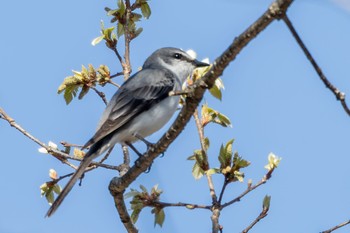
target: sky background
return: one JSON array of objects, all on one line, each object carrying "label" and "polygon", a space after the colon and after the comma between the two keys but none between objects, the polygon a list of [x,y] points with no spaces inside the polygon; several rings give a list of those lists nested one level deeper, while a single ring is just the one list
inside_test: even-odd
[{"label": "sky background", "polygon": [[[204,99],[209,105],[227,115],[232,121],[232,129],[213,125],[206,128],[206,135],[212,138],[209,153],[211,166],[218,167],[217,156],[221,144],[235,137],[234,149],[253,164],[245,170],[245,182],[229,185],[223,199],[228,202],[245,190],[248,179],[258,182],[267,171],[263,168],[271,151],[283,159],[270,181],[235,204],[222,211],[220,220],[225,232],[241,232],[260,213],[263,197],[267,194],[272,196],[269,215],[250,232],[320,232],[348,219],[350,207],[350,154],[349,143],[350,119],[330,91],[325,88],[284,24],[276,21],[248,45],[225,71],[222,77],[225,87],[221,103],[207,94]],[[53,141],[58,144],[61,140],[83,145],[93,134],[105,104],[91,91],[82,101],[74,100],[67,106],[62,96],[55,92],[65,77],[71,75],[71,70],[80,70],[82,64],[108,65],[113,73],[120,72],[121,68],[114,54],[103,45],[91,46],[91,40],[99,35],[101,18],[109,25],[103,7],[115,8],[116,1],[67,1],[21,1],[4,1],[0,10],[0,67],[1,71],[0,106],[23,127],[43,142]],[[40,197],[39,185],[49,180],[48,171],[53,167],[61,176],[73,171],[49,155],[37,153],[39,146],[12,128],[4,121],[0,121],[0,140],[2,165],[0,169],[0,233],[114,232],[125,232],[107,188],[111,178],[119,174],[114,171],[99,169],[86,175],[82,187],[75,187],[54,216],[49,219],[44,218],[48,205],[45,199]],[[150,19],[139,24],[145,31],[131,43],[131,59],[134,72],[153,51],[161,47],[170,46],[196,50],[199,59],[208,58],[212,61],[224,51],[230,43],[265,11],[271,0],[245,0],[191,1],[179,0],[175,1],[150,1],[152,12]],[[288,15],[307,46],[331,82],[350,96],[350,19],[349,0],[304,0],[294,2],[288,11]],[[164,157],[155,161],[149,174],[143,174],[130,186],[137,189],[140,183],[149,188],[156,184],[164,191],[160,200],[167,202],[190,202],[209,205],[211,201],[206,179],[194,180],[191,174],[192,162],[185,159],[200,147],[194,124],[192,120],[184,131],[168,149]],[[189,211],[183,208],[167,208],[163,228],[153,226],[153,216],[148,208],[143,210],[136,225],[143,232],[211,232],[210,212],[202,210]],[[120,160],[121,152],[119,146],[107,162],[115,164]],[[166,131],[166,127],[147,139],[155,142]],[[114,86],[102,89],[109,99],[115,91]],[[222,187],[222,177],[213,178],[218,191]],[[335,232],[340,233],[350,231],[347,227]],[[144,146],[138,142],[135,146],[144,151]],[[122,83],[121,77],[114,82]]]}]

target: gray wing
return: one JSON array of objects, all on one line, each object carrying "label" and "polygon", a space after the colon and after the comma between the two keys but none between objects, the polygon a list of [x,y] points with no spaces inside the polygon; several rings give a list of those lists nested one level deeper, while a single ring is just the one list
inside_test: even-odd
[{"label": "gray wing", "polygon": [[98,129],[93,137],[85,144],[83,148],[90,146],[112,133],[114,134],[126,124],[143,112],[148,110],[168,96],[169,92],[173,90],[177,81],[175,76],[171,71],[156,69],[146,69],[140,71],[128,79],[118,90],[111,100],[102,116]]}]

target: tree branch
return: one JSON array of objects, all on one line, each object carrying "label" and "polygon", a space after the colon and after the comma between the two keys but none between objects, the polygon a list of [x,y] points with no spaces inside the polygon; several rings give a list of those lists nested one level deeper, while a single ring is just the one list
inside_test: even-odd
[{"label": "tree branch", "polygon": [[125,203],[123,192],[112,192],[111,190],[111,195],[112,195],[114,199],[115,205],[119,214],[120,219],[124,226],[128,232],[129,233],[137,233],[138,231],[132,222],[129,214],[128,213]]},{"label": "tree branch", "polygon": [[346,93],[342,92],[331,83],[324,74],[311,54],[304,43],[303,42],[286,14],[282,18],[285,23],[295,39],[300,47],[303,51],[307,58],[310,62],[318,75],[327,88],[331,90],[334,95],[335,95],[336,99],[340,101],[342,106],[346,113],[350,116],[350,110],[348,106],[347,105],[345,98],[345,94]]},{"label": "tree branch", "polygon": [[[9,116],[1,107],[0,109],[0,119],[2,119],[6,121],[10,124],[11,127],[13,127],[23,134],[23,135],[27,137],[36,143],[40,146],[46,149],[47,153],[50,154],[63,163],[67,165],[76,170],[77,168],[75,165],[67,161],[70,160],[80,161],[83,159],[74,157],[66,153],[48,146],[32,135],[18,124],[16,123],[14,119]],[[104,164],[100,161],[101,162],[93,162],[89,165],[96,168],[98,167],[102,167],[107,169],[116,170],[120,171],[120,166],[114,166],[106,164]],[[110,151],[109,153],[108,151],[104,158],[109,155]]]},{"label": "tree branch", "polygon": [[349,224],[350,224],[350,220],[346,221],[338,225],[333,227],[328,230],[323,231],[320,233],[330,233],[336,230]]},{"label": "tree branch", "polygon": [[253,185],[251,185],[249,184],[246,190],[241,194],[237,197],[230,201],[226,203],[221,205],[221,209],[222,209],[232,204],[241,200],[242,198],[255,189],[264,184],[270,179],[274,170],[275,169],[270,169],[266,174],[257,184]]},{"label": "tree branch", "polygon": [[255,220],[246,228],[242,231],[242,233],[246,233],[250,231],[257,223],[268,215],[268,210],[270,209],[266,208],[263,208],[262,212],[261,212]]},{"label": "tree branch", "polygon": [[151,202],[153,203],[148,203],[147,206],[152,207],[158,207],[162,208],[169,207],[185,207],[189,209],[205,209],[210,210],[211,208],[211,206],[207,205],[202,205],[187,203],[180,202],[176,203],[171,203],[156,201]]}]

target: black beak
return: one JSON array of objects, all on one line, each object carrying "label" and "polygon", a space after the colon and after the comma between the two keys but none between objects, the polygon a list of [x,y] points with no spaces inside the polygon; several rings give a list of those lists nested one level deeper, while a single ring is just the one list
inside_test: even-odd
[{"label": "black beak", "polygon": [[194,65],[197,67],[205,67],[211,65],[203,62],[201,62],[199,61],[195,59],[196,60],[193,60]]}]

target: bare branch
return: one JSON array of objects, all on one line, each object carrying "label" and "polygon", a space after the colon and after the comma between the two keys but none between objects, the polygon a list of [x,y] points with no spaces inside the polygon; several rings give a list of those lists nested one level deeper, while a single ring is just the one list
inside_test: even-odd
[{"label": "bare branch", "polygon": [[131,10],[130,0],[125,0],[126,10],[126,21],[124,25],[125,47],[125,53],[124,55],[125,63],[123,63],[123,68],[124,78],[126,81],[129,77],[131,72],[130,53],[130,45],[131,37],[129,29],[129,24],[131,12],[132,8]]},{"label": "bare branch", "polygon": [[225,179],[225,180],[222,187],[219,197],[218,203],[221,204],[224,192],[229,182]]},{"label": "bare branch", "polygon": [[109,83],[119,88],[122,86],[116,83],[111,80],[108,80],[108,84]]},{"label": "bare branch", "polygon": [[169,207],[185,207],[189,209],[205,209],[210,210],[211,208],[211,206],[207,205],[202,205],[187,203],[180,202],[176,203],[171,203],[156,201],[151,202],[153,203],[147,203],[147,206],[152,207],[158,207],[162,208]]},{"label": "bare branch", "polygon": [[275,169],[270,169],[265,175],[257,184],[253,185],[248,185],[247,189],[241,194],[237,197],[230,201],[222,205],[221,204],[221,209],[222,209],[232,204],[241,200],[242,198],[255,189],[264,184],[270,179],[274,170]]},{"label": "bare branch", "polygon": [[138,231],[132,222],[129,214],[128,213],[125,203],[123,192],[111,192],[111,196],[112,195],[114,199],[115,205],[119,214],[120,219],[124,226],[128,232],[129,233],[137,233]]},{"label": "bare branch", "polygon": [[[50,154],[63,163],[67,165],[76,170],[77,168],[75,165],[67,161],[70,160],[80,161],[83,159],[74,157],[66,153],[48,146],[32,135],[23,128],[18,124],[16,123],[14,119],[9,116],[1,107],[0,109],[0,119],[4,119],[6,121],[13,127],[30,139],[42,147],[46,149],[47,153]],[[120,171],[120,166],[114,166],[106,164],[104,164],[100,162],[92,162],[90,166],[98,167],[102,167],[107,169],[116,170]],[[106,157],[110,154],[107,152]]]},{"label": "bare branch", "polygon": [[350,224],[350,220],[348,220],[344,222],[325,231],[320,232],[322,233],[330,233],[336,230],[349,224]]},{"label": "bare branch", "polygon": [[102,100],[105,104],[106,106],[107,104],[107,100],[104,93],[100,91],[98,91],[96,87],[91,86],[90,88],[94,90]]},{"label": "bare branch", "polygon": [[340,91],[340,90],[331,83],[324,74],[311,54],[304,43],[303,42],[286,14],[282,18],[285,23],[289,29],[295,39],[314,68],[320,78],[327,88],[331,90],[334,95],[335,95],[336,99],[340,101],[346,113],[350,116],[350,110],[348,106],[347,105],[345,98],[345,93]]},{"label": "bare branch", "polygon": [[242,233],[246,233],[250,231],[257,223],[268,215],[268,210],[270,209],[266,208],[263,208],[262,212],[259,215],[249,226],[242,231]]},{"label": "bare branch", "polygon": [[110,76],[111,79],[116,77],[119,76],[123,75],[123,72],[119,72],[115,74]]}]

